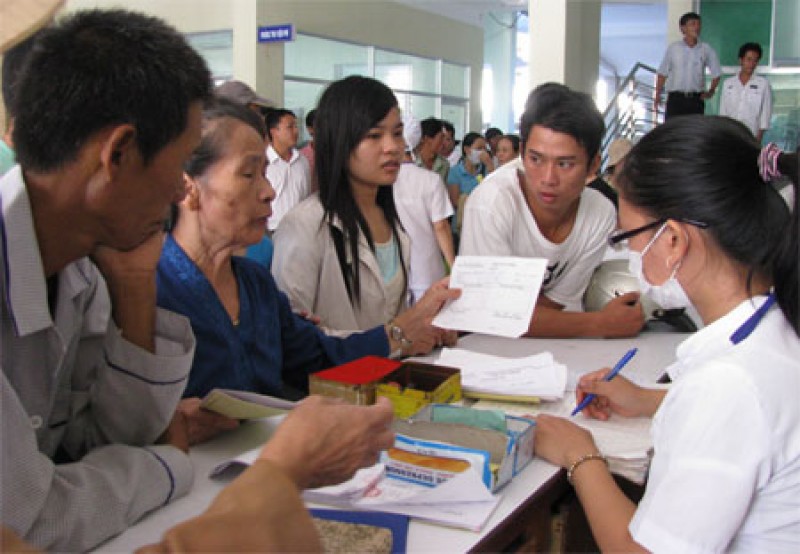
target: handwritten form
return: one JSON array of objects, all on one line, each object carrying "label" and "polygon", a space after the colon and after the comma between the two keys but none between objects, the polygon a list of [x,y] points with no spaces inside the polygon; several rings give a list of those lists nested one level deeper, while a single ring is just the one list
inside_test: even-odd
[{"label": "handwritten form", "polygon": [[434,325],[442,328],[509,337],[520,337],[528,328],[545,273],[547,260],[542,258],[499,257],[481,256],[457,256],[453,265],[450,278],[450,287],[463,289],[461,297],[445,306],[433,321]]},{"label": "handwritten form", "polygon": [[527,397],[535,397],[541,399],[561,399],[564,395],[567,379],[567,367],[556,362],[550,352],[546,352],[521,358],[509,358],[478,353],[458,348],[444,348],[435,363],[459,368],[461,372],[462,386],[465,395],[472,393],[482,393],[490,396]]}]

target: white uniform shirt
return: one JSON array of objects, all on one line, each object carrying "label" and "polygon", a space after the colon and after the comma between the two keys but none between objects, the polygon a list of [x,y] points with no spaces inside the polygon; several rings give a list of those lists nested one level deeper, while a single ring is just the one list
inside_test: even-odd
[{"label": "white uniform shirt", "polygon": [[773,306],[748,338],[734,346],[728,338],[765,300],[764,295],[740,304],[730,313],[689,337],[677,350],[677,361],[668,370],[674,382],[654,417],[652,430],[655,453],[646,490],[629,527],[634,540],[653,552],[800,552],[800,371],[800,341],[777,306]]},{"label": "white uniform shirt", "polygon": [[704,71],[707,67],[712,78],[718,78],[721,74],[721,69],[717,55],[711,46],[704,42],[698,42],[694,47],[690,47],[683,39],[670,44],[658,69],[659,74],[667,77],[665,88],[669,92],[701,92],[705,90],[705,79]]},{"label": "white uniform shirt", "polygon": [[582,297],[594,269],[601,263],[607,244],[607,238],[616,226],[616,213],[613,205],[599,192],[586,188],[582,193],[574,227],[565,241],[559,244],[553,243],[543,236],[527,204],[519,181],[518,172],[523,171],[521,159],[517,159],[502,166],[490,175],[472,193],[466,203],[459,254],[467,255],[541,257],[549,260],[541,292],[568,310],[579,312],[582,308]]},{"label": "white uniform shirt", "polygon": [[731,117],[745,124],[751,131],[755,137],[760,130],[765,130],[769,128],[772,111],[772,91],[768,80],[764,77],[756,75],[751,76],[747,83],[742,84],[738,74],[724,81],[721,99],[719,115]]},{"label": "white uniform shirt", "polygon": [[272,204],[272,214],[268,220],[267,224],[268,230],[275,231],[284,215],[292,208],[311,194],[311,174],[308,160],[293,147],[291,157],[288,162],[281,158],[271,145],[267,149],[267,158],[269,162],[266,172],[266,176],[277,194]]},{"label": "white uniform shirt", "polygon": [[411,241],[409,285],[415,299],[419,299],[432,284],[445,276],[445,268],[441,252],[434,231],[433,224],[451,216],[454,212],[444,184],[438,174],[416,166],[412,163],[403,163],[393,188],[393,194],[397,211],[401,222]]}]

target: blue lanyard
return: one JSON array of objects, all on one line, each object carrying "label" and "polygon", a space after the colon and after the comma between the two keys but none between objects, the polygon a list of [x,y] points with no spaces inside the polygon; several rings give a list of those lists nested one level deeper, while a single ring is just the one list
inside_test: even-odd
[{"label": "blue lanyard", "polygon": [[776,297],[774,292],[770,292],[765,302],[730,336],[730,341],[734,344],[738,344],[750,335],[763,318],[769,309],[776,301]]}]

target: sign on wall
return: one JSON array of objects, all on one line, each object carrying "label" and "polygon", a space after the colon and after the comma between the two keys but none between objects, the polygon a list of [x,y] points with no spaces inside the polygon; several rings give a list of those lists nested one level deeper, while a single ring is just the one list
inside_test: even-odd
[{"label": "sign on wall", "polygon": [[295,37],[295,30],[293,24],[280,24],[282,25],[260,26],[258,28],[258,43],[283,42],[293,41]]}]

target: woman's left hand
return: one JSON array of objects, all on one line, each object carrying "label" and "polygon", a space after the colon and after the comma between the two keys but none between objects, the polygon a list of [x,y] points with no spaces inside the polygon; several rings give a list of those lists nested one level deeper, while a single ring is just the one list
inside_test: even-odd
[{"label": "woman's left hand", "polygon": [[590,432],[564,418],[542,414],[534,418],[536,422],[534,453],[549,462],[562,467],[567,468],[576,460],[582,456],[598,451]]},{"label": "woman's left hand", "polygon": [[445,278],[431,286],[416,304],[401,314],[394,320],[395,324],[401,327],[406,338],[412,342],[410,350],[403,353],[407,355],[426,354],[436,347],[444,345],[452,346],[457,342],[457,336],[455,332],[441,329],[432,325],[432,321],[447,301],[454,300],[460,296],[462,290],[448,288],[449,279]]}]

